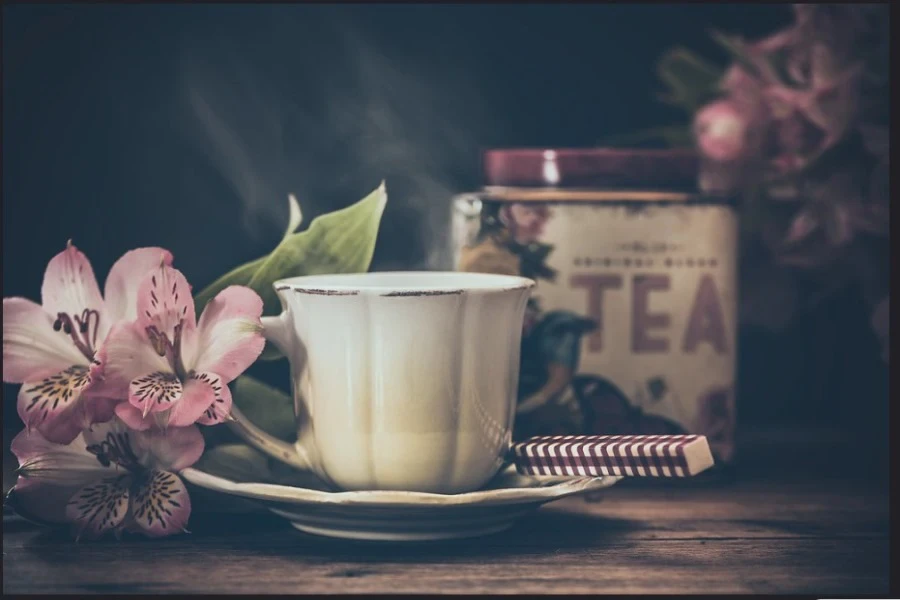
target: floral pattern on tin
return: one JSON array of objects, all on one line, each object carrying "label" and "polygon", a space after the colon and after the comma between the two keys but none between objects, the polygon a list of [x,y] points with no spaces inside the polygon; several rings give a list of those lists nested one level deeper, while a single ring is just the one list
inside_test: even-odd
[{"label": "floral pattern on tin", "polygon": [[[530,298],[524,319],[517,410],[514,437],[519,440],[534,435],[575,434],[655,434],[670,435],[687,433],[686,428],[678,422],[687,418],[675,394],[662,375],[649,378],[633,397],[629,397],[609,379],[595,374],[579,373],[583,338],[597,327],[597,323],[581,314],[560,310],[543,310],[539,296]],[[484,202],[481,214],[481,228],[474,240],[460,250],[459,270],[514,275],[554,281],[557,273],[547,262],[555,246],[540,241],[553,214],[548,204],[531,202]],[[729,421],[720,419],[721,403],[714,393],[706,408],[708,415],[704,427],[715,435],[710,444],[718,444],[717,456],[730,455],[730,430],[722,429]],[[679,415],[678,421],[657,414],[645,412],[643,406],[670,405]]]},{"label": "floral pattern on tin", "polygon": [[715,386],[710,388],[698,398],[696,419],[694,426],[694,432],[706,436],[713,454],[721,460],[728,461],[732,457],[735,425],[735,420],[733,412],[733,386]]},{"label": "floral pattern on tin", "polygon": [[521,245],[525,245],[538,241],[543,234],[545,226],[553,214],[550,209],[545,203],[509,203],[503,205],[499,212],[499,218],[516,242]]}]

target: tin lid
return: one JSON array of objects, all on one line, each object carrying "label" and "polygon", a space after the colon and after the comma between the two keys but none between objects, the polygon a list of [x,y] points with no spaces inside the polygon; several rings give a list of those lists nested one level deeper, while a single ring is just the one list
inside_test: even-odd
[{"label": "tin lid", "polygon": [[622,189],[633,190],[652,190],[682,192],[696,192],[699,162],[696,152],[690,149],[562,148],[558,149],[519,148],[515,149],[492,149],[485,152],[483,161],[485,185],[490,187],[572,188],[610,190]]}]

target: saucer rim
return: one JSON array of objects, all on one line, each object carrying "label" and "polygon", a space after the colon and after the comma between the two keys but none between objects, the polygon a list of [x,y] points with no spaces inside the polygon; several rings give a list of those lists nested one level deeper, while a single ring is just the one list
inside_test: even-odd
[{"label": "saucer rim", "polygon": [[514,487],[473,491],[460,494],[447,494],[405,491],[376,490],[331,492],[289,485],[257,482],[238,482],[191,467],[181,471],[181,475],[189,482],[205,489],[263,501],[296,504],[310,504],[344,506],[353,505],[360,506],[419,507],[426,506],[461,507],[486,504],[493,505],[527,503],[553,500],[576,493],[594,491],[611,487],[624,477],[620,476],[551,477],[525,476],[533,479],[555,482],[538,487]]}]

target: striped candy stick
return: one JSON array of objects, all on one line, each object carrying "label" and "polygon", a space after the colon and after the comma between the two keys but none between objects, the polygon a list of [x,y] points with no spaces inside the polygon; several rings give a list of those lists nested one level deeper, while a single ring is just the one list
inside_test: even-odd
[{"label": "striped candy stick", "polygon": [[594,435],[572,436],[536,436],[512,445],[513,460],[519,473],[533,475],[581,477],[589,476],[684,477],[693,476],[713,466],[714,462],[706,437],[699,435]]}]

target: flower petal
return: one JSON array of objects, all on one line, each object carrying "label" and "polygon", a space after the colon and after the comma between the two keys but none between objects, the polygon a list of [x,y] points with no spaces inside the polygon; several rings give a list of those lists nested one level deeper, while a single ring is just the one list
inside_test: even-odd
[{"label": "flower petal", "polygon": [[229,383],[244,371],[257,359],[265,344],[260,321],[263,308],[263,301],[252,289],[242,286],[230,286],[219,293],[206,306],[198,324],[196,346],[192,355],[186,355],[185,359],[192,369],[199,372],[215,373],[221,377],[222,383]]},{"label": "flower petal", "polygon": [[201,373],[196,375],[200,379],[206,378],[212,387],[215,393],[215,398],[213,402],[204,412],[196,422],[203,425],[214,425],[222,423],[226,421],[230,415],[232,403],[232,396],[230,390],[227,385],[222,383],[220,378],[216,375],[212,373]]},{"label": "flower petal", "polygon": [[88,422],[80,409],[81,403],[79,402],[76,406],[55,418],[49,418],[36,427],[36,431],[54,443],[63,444],[70,443],[76,439]]},{"label": "flower petal", "polygon": [[68,500],[83,486],[84,482],[74,485],[59,485],[25,477],[19,477],[15,485],[6,498],[6,503],[20,516],[28,520],[42,525],[55,524],[62,524],[67,522],[65,511]]},{"label": "flower petal", "polygon": [[152,412],[160,412],[168,409],[182,398],[183,390],[182,384],[176,375],[165,371],[159,371],[141,376],[131,382],[129,390],[129,403],[133,406],[140,409],[145,417]]},{"label": "flower petal", "polygon": [[148,247],[131,250],[127,252],[114,263],[109,272],[104,287],[104,299],[106,303],[107,315],[111,321],[134,321],[137,317],[137,299],[140,286],[147,274],[162,264],[170,266],[173,260],[172,253],[165,249],[156,247]]},{"label": "flower petal", "polygon": [[130,474],[117,477],[108,478],[81,488],[68,502],[66,508],[66,517],[76,525],[79,537],[97,538],[107,532],[118,528],[123,522],[128,512]]},{"label": "flower petal", "polygon": [[[133,406],[127,402],[120,402],[115,407],[115,413],[118,418],[125,423],[128,427],[137,431],[142,431],[150,429],[155,425],[157,420],[167,420],[167,415],[164,413],[153,413],[144,417],[141,410]],[[165,423],[159,423],[162,427]]]},{"label": "flower petal", "polygon": [[173,406],[169,416],[169,425],[176,427],[185,427],[193,424],[198,421],[216,400],[216,396],[221,391],[214,389],[222,386],[218,377],[203,373],[192,374],[185,384],[183,397]]},{"label": "flower petal", "polygon": [[720,83],[720,88],[733,100],[741,104],[745,109],[754,108],[762,108],[760,100],[763,88],[761,82],[753,76],[744,68],[735,64],[728,68],[725,72]]},{"label": "flower petal", "polygon": [[84,420],[87,426],[106,423],[113,419],[115,414],[115,406],[121,401],[114,399],[92,396],[92,388],[88,388],[82,395],[80,403],[80,408],[84,414]]},{"label": "flower petal", "polygon": [[174,344],[176,339],[175,330],[180,324],[185,330],[193,330],[196,325],[195,309],[190,285],[180,271],[162,264],[145,276],[139,288],[137,299],[138,322],[142,330],[153,327],[160,334],[165,334],[170,342]]},{"label": "flower petal", "polygon": [[18,394],[18,412],[28,430],[39,429],[44,436],[56,443],[71,443],[86,424],[82,420],[83,414],[75,410],[84,390],[91,382],[88,367],[74,365],[61,372],[39,381],[24,383]]},{"label": "flower petal", "polygon": [[48,440],[38,432],[21,431],[13,440],[10,447],[11,451],[18,459],[20,476],[29,482],[80,486],[103,477],[107,477],[114,473],[112,468],[103,466],[95,457],[86,450],[87,441],[80,435],[70,444],[57,444]]},{"label": "flower petal", "polygon": [[68,335],[53,330],[54,318],[40,306],[29,300],[22,298],[3,298],[3,381],[10,383],[22,383],[27,380],[36,380],[59,372],[73,365],[87,364],[87,360],[77,349]]},{"label": "flower petal", "polygon": [[190,514],[191,508],[190,498],[183,481],[173,473],[165,471],[152,471],[136,486],[132,506],[132,518],[130,529],[139,531],[150,537],[160,537],[183,532]]},{"label": "flower petal", "polygon": [[200,457],[204,450],[204,438],[197,426],[188,427],[170,427],[164,430],[155,429],[145,432],[131,433],[132,447],[140,463],[147,468],[176,472],[193,465]]},{"label": "flower petal", "polygon": [[85,309],[100,311],[102,322],[104,305],[92,267],[86,256],[70,243],[66,249],[51,259],[46,269],[41,291],[43,308],[51,315],[66,313],[73,316],[81,314]]},{"label": "flower petal", "polygon": [[135,323],[117,323],[112,329],[97,354],[97,361],[101,364],[103,380],[92,389],[92,393],[100,396],[120,399],[127,396],[131,382],[138,377],[150,373],[171,371],[166,359],[155,352],[144,331]]},{"label": "flower petal", "polygon": [[809,210],[802,210],[795,216],[790,225],[786,234],[784,244],[795,244],[805,239],[820,227],[820,223],[816,216]]}]

